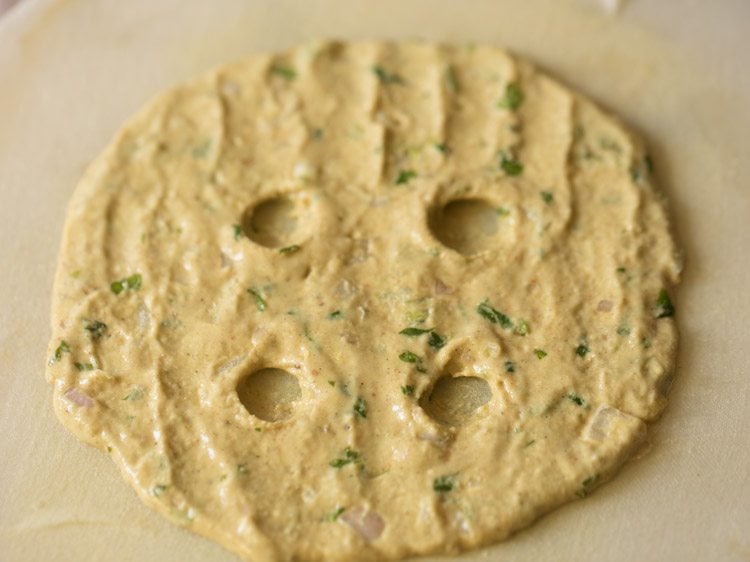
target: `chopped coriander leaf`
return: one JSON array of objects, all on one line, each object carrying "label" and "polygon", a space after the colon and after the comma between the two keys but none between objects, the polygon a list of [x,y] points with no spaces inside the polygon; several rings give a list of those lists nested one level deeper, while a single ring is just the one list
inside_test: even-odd
[{"label": "chopped coriander leaf", "polygon": [[106,332],[107,328],[106,324],[100,321],[96,320],[97,321],[89,321],[85,324],[84,328],[90,335],[91,339],[95,341],[100,339]]},{"label": "chopped coriander leaf", "polygon": [[257,432],[262,432],[262,428],[260,427],[256,427],[253,429]]},{"label": "chopped coriander leaf", "polygon": [[538,359],[542,359],[548,355],[547,352],[541,349],[534,349],[534,353]]},{"label": "chopped coriander leaf", "polygon": [[433,484],[433,490],[440,493],[446,493],[452,491],[454,487],[454,475],[446,475],[434,479]]},{"label": "chopped coriander leaf", "polygon": [[588,496],[596,483],[597,483],[599,476],[597,473],[596,475],[589,477],[582,481],[580,489],[576,493],[577,496],[582,499]]},{"label": "chopped coriander leaf", "polygon": [[247,465],[243,463],[244,464],[238,464],[237,467],[236,471],[238,476],[246,475],[248,472]]},{"label": "chopped coriander leaf", "polygon": [[585,343],[580,343],[575,349],[575,353],[580,357],[584,358],[589,351],[590,351],[588,347]]},{"label": "chopped coriander leaf", "polygon": [[654,315],[657,319],[674,316],[675,309],[666,290],[661,290],[657,299],[654,311]]},{"label": "chopped coriander leaf", "polygon": [[330,512],[324,515],[323,520],[329,522],[335,522],[346,509],[343,507],[338,507]]},{"label": "chopped coriander leaf", "polygon": [[515,365],[513,361],[507,360],[509,361],[505,361],[504,366],[505,372],[510,373],[514,373],[515,371]]},{"label": "chopped coriander leaf", "polygon": [[617,330],[617,334],[622,336],[626,336],[630,334],[631,333],[631,329],[627,324],[623,322],[618,326]]},{"label": "chopped coriander leaf", "polygon": [[541,191],[540,193],[541,197],[543,200],[547,205],[551,205],[553,203],[554,197],[552,193],[547,191]]},{"label": "chopped coriander leaf", "polygon": [[122,282],[118,280],[111,283],[110,286],[111,290],[115,295],[119,295],[123,290],[124,286]]},{"label": "chopped coriander leaf", "polygon": [[128,289],[136,290],[140,289],[142,282],[142,276],[138,273],[136,273],[126,278],[126,284]]},{"label": "chopped coriander leaf", "polygon": [[142,276],[138,272],[120,280],[113,281],[110,285],[111,291],[118,296],[123,290],[140,290],[142,283]]},{"label": "chopped coriander leaf", "polygon": [[407,350],[405,350],[399,355],[399,359],[402,361],[409,363],[416,363],[419,361],[419,357],[415,354]]},{"label": "chopped coriander leaf", "polygon": [[411,180],[417,177],[417,173],[413,170],[401,170],[396,178],[395,183],[397,185],[407,184]]},{"label": "chopped coriander leaf", "polygon": [[569,393],[567,396],[568,399],[579,406],[583,406],[585,404],[585,400],[578,395],[573,393]]},{"label": "chopped coriander leaf", "polygon": [[94,370],[94,366],[92,363],[88,362],[83,363],[79,362],[75,362],[74,365],[79,371],[89,371]]},{"label": "chopped coriander leaf", "polygon": [[296,245],[292,245],[279,249],[279,253],[282,254],[286,255],[294,253],[300,250],[301,246],[294,244]]},{"label": "chopped coriander leaf", "polygon": [[266,301],[260,291],[253,288],[247,288],[247,292],[254,297],[255,303],[258,310],[262,312],[266,310],[267,305]]},{"label": "chopped coriander leaf", "polygon": [[347,465],[352,463],[357,464],[361,463],[361,458],[360,453],[351,449],[350,447],[346,447],[342,453],[342,456],[331,461],[329,464],[331,467],[339,469]]},{"label": "chopped coriander leaf", "polygon": [[508,316],[489,305],[488,301],[485,301],[477,306],[476,310],[478,314],[494,324],[499,324],[502,328],[507,329],[513,328],[513,323]]},{"label": "chopped coriander leaf", "polygon": [[503,98],[498,101],[498,107],[508,109],[513,111],[519,108],[524,99],[524,95],[518,83],[514,82],[509,82],[506,86]]},{"label": "chopped coriander leaf", "polygon": [[233,236],[234,240],[239,240],[242,234],[242,230],[240,225],[238,224],[233,224],[232,227]]},{"label": "chopped coriander leaf", "polygon": [[428,345],[433,348],[437,350],[445,346],[446,342],[445,337],[440,335],[435,331],[431,331],[428,340]]},{"label": "chopped coriander leaf", "polygon": [[523,171],[523,166],[518,160],[503,153],[501,156],[500,168],[509,176],[516,176],[520,175]]},{"label": "chopped coriander leaf", "polygon": [[450,153],[450,150],[445,143],[435,143],[434,145],[435,149],[442,153],[442,154],[447,155]]},{"label": "chopped coriander leaf", "polygon": [[324,135],[324,132],[322,128],[314,128],[312,132],[312,138],[317,141],[322,139]]},{"label": "chopped coriander leaf", "polygon": [[68,344],[63,340],[61,340],[60,344],[55,350],[53,358],[55,362],[59,362],[62,358],[62,353],[70,353],[70,348]]},{"label": "chopped coriander leaf", "polygon": [[626,273],[626,268],[622,266],[618,267],[617,267],[616,271],[619,273],[623,274]]},{"label": "chopped coriander leaf", "polygon": [[646,170],[649,173],[653,173],[654,167],[653,161],[650,155],[646,154],[644,158],[644,162]]},{"label": "chopped coriander leaf", "polygon": [[328,319],[337,319],[342,317],[342,313],[341,310],[337,310],[330,312],[327,316]]},{"label": "chopped coriander leaf", "polygon": [[451,65],[447,65],[445,72],[445,83],[446,87],[449,91],[456,92],[459,90],[459,84],[454,70]]},{"label": "chopped coriander leaf", "polygon": [[428,333],[432,332],[431,328],[424,329],[416,327],[409,327],[400,331],[399,334],[404,335],[410,337],[414,337]]},{"label": "chopped coriander leaf", "polygon": [[418,363],[415,368],[416,371],[423,374],[427,373],[427,369],[425,367]]},{"label": "chopped coriander leaf", "polygon": [[367,418],[367,404],[364,398],[358,397],[353,407],[353,410],[356,415],[363,418]]},{"label": "chopped coriander leaf", "polygon": [[156,497],[158,497],[162,495],[169,487],[168,485],[160,484],[158,484],[152,488],[152,495]]},{"label": "chopped coriander leaf", "polygon": [[373,72],[381,83],[386,84],[399,84],[403,85],[404,81],[398,74],[389,72],[379,65],[376,65],[371,68]]},{"label": "chopped coriander leaf", "polygon": [[271,73],[275,75],[279,76],[287,80],[294,80],[297,76],[297,72],[292,68],[287,66],[279,65],[275,65],[271,67]]},{"label": "chopped coriander leaf", "polygon": [[192,156],[197,159],[201,158],[205,158],[210,150],[212,143],[211,139],[208,139],[193,148],[192,152]]},{"label": "chopped coriander leaf", "polygon": [[134,387],[136,388],[131,389],[129,393],[121,400],[125,401],[136,401],[141,399],[144,395],[144,390],[138,387]]},{"label": "chopped coriander leaf", "polygon": [[527,321],[523,319],[519,319],[516,323],[514,330],[515,334],[523,336],[527,335],[530,331]]},{"label": "chopped coriander leaf", "polygon": [[510,211],[506,208],[502,207],[499,207],[495,209],[495,210],[498,215],[498,216],[503,217],[510,215]]},{"label": "chopped coriander leaf", "polygon": [[401,385],[401,390],[404,395],[409,396],[413,395],[415,389],[413,385]]},{"label": "chopped coriander leaf", "polygon": [[336,384],[334,380],[329,380],[327,381],[328,383],[331,387],[335,387],[335,383]]}]

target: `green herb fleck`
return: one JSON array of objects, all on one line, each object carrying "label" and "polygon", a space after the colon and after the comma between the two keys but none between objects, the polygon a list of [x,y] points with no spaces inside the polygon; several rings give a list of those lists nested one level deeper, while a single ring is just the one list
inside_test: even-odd
[{"label": "green herb fleck", "polygon": [[152,488],[152,495],[156,497],[158,497],[162,495],[169,487],[168,485],[160,484],[158,484]]},{"label": "green herb fleck", "polygon": [[428,333],[432,332],[432,328],[426,328],[426,329],[415,327],[409,327],[400,331],[399,334],[404,335],[410,337],[414,337],[422,335]]},{"label": "green herb fleck", "polygon": [[602,137],[599,142],[601,148],[604,150],[610,151],[616,154],[621,154],[622,149],[619,143],[612,139],[606,137]]},{"label": "green herb fleck", "polygon": [[575,349],[575,353],[580,357],[585,357],[589,351],[590,351],[588,347],[585,343],[580,343]]},{"label": "green herb fleck", "polygon": [[297,76],[297,72],[292,68],[287,66],[279,65],[275,65],[271,67],[271,73],[278,76],[290,81],[295,79]]},{"label": "green herb fleck", "polygon": [[510,215],[510,210],[506,208],[502,207],[499,207],[495,209],[495,210],[498,215],[498,216],[503,217]]},{"label": "green herb fleck", "polygon": [[266,301],[261,292],[253,288],[248,288],[247,292],[254,297],[255,303],[258,310],[262,312],[266,310],[267,306]]},{"label": "green herb fleck", "polygon": [[630,334],[631,333],[631,329],[629,325],[627,323],[623,322],[618,326],[617,330],[617,334],[622,336],[626,336]]},{"label": "green herb fleck", "polygon": [[192,156],[198,159],[206,157],[212,145],[211,139],[208,139],[193,148],[192,152]]},{"label": "green herb fleck", "polygon": [[248,469],[246,464],[242,463],[237,465],[236,472],[238,476],[243,476],[248,474]]},{"label": "green herb fleck", "polygon": [[515,334],[523,336],[527,335],[530,331],[529,325],[528,325],[527,321],[523,319],[519,319],[516,323],[514,330]]},{"label": "green herb fleck", "polygon": [[435,143],[434,145],[435,149],[442,153],[442,154],[447,155],[450,153],[450,150],[445,143]]},{"label": "green herb fleck", "polygon": [[488,301],[485,301],[477,306],[476,310],[478,314],[494,324],[499,324],[502,328],[507,329],[513,328],[513,323],[508,316],[489,305]]},{"label": "green herb fleck", "polygon": [[596,475],[589,477],[582,481],[580,489],[576,493],[577,496],[582,499],[588,496],[598,480],[599,476],[597,473]]},{"label": "green herb fleck", "polygon": [[144,392],[142,388],[138,387],[134,387],[134,388],[130,390],[128,394],[121,400],[126,401],[135,401],[139,400],[144,396]]},{"label": "green herb fleck", "polygon": [[508,109],[514,112],[521,105],[524,99],[523,93],[517,82],[511,82],[506,85],[504,96],[498,101],[498,107]]},{"label": "green herb fleck", "polygon": [[349,464],[361,464],[361,454],[347,446],[343,451],[341,456],[331,461],[329,465],[334,468],[339,469]]},{"label": "green herb fleck", "polygon": [[616,268],[616,270],[618,273],[625,274],[626,272],[626,268],[622,266],[620,266]]},{"label": "green herb fleck", "polygon": [[401,170],[398,175],[395,181],[395,185],[400,185],[407,184],[411,180],[417,177],[417,173],[413,170]]},{"label": "green herb fleck", "polygon": [[125,278],[115,281],[110,284],[111,291],[118,296],[123,290],[140,290],[142,283],[142,276],[138,272]]},{"label": "green herb fleck", "polygon": [[405,349],[399,356],[399,360],[409,363],[417,363],[420,358],[415,354]]},{"label": "green herb fleck", "polygon": [[404,395],[409,396],[413,395],[415,389],[413,385],[401,385],[401,390]]},{"label": "green herb fleck", "polygon": [[242,232],[241,226],[238,224],[233,224],[232,227],[233,237],[235,241],[240,239]]},{"label": "green herb fleck", "polygon": [[446,475],[434,479],[433,484],[433,490],[440,493],[446,493],[452,491],[454,487],[454,483],[455,475]]},{"label": "green herb fleck", "polygon": [[459,83],[456,76],[454,69],[451,65],[447,65],[446,67],[444,76],[446,88],[453,93],[458,92],[459,88]]},{"label": "green herb fleck", "polygon": [[336,310],[331,312],[327,315],[327,318],[331,320],[341,318],[342,316],[342,311],[340,310]]},{"label": "green herb fleck", "polygon": [[262,432],[262,428],[260,427],[256,427],[255,426],[254,431],[258,432]]},{"label": "green herb fleck", "polygon": [[354,413],[358,416],[363,418],[367,418],[367,404],[364,398],[358,397],[355,402],[353,409]]},{"label": "green herb fleck", "polygon": [[514,373],[515,371],[515,365],[513,361],[507,360],[509,361],[505,361],[504,366],[505,372],[508,373]]},{"label": "green herb fleck", "polygon": [[542,359],[548,355],[547,352],[542,349],[534,349],[534,353],[538,359]]},{"label": "green herb fleck", "polygon": [[523,165],[517,160],[504,153],[501,155],[500,168],[509,176],[519,176],[523,171]]},{"label": "green herb fleck", "polygon": [[373,72],[381,83],[386,84],[398,84],[403,85],[404,81],[398,74],[389,72],[379,65],[376,65],[371,68]]},{"label": "green herb fleck", "polygon": [[551,205],[553,203],[554,197],[552,193],[547,191],[542,191],[541,190],[540,195],[543,200],[547,205]]},{"label": "green herb fleck", "polygon": [[331,387],[335,387],[335,383],[336,384],[334,380],[329,380],[327,381],[328,383]]},{"label": "green herb fleck", "polygon": [[654,315],[657,319],[674,316],[675,312],[675,309],[666,290],[661,290],[657,299],[654,311]]},{"label": "green herb fleck", "polygon": [[434,331],[431,331],[428,340],[428,345],[436,350],[440,349],[446,345],[446,341],[445,337],[441,335]]},{"label": "green herb fleck", "polygon": [[324,135],[324,132],[322,128],[314,128],[312,132],[312,139],[318,141],[322,139]]},{"label": "green herb fleck", "polygon": [[295,253],[301,249],[301,246],[294,244],[296,245],[292,245],[279,249],[279,253],[285,255],[291,254]]},{"label": "green herb fleck", "polygon": [[106,324],[100,321],[96,320],[97,321],[87,321],[84,328],[89,334],[92,340],[96,341],[100,339],[106,332],[107,328]]},{"label": "green herb fleck", "polygon": [[71,352],[69,345],[63,340],[61,340],[59,346],[55,350],[52,362],[59,362],[62,358],[62,354]]},{"label": "green herb fleck", "polygon": [[533,439],[532,440],[528,442],[524,445],[524,449],[527,448],[535,443],[536,441],[537,440]]},{"label": "green herb fleck", "polygon": [[568,399],[579,406],[584,406],[585,402],[585,400],[578,395],[573,393],[569,393],[567,396]]},{"label": "green herb fleck", "polygon": [[337,507],[337,508],[328,513],[323,516],[323,521],[330,522],[335,522],[340,516],[340,515],[344,513],[345,509],[344,507]]},{"label": "green herb fleck", "polygon": [[83,363],[79,362],[75,362],[74,365],[79,371],[89,371],[94,370],[95,367],[92,363],[88,362]]}]

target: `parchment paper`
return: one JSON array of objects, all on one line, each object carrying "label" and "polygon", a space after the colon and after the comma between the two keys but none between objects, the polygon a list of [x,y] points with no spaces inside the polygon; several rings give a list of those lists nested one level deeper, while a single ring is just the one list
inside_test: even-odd
[{"label": "parchment paper", "polygon": [[208,541],[168,523],[141,505],[106,455],[82,445],[57,422],[51,409],[51,391],[44,379],[51,283],[67,201],[85,165],[101,150],[122,121],[159,90],[218,64],[256,51],[275,49],[318,37],[367,38],[411,38],[504,45],[531,58],[552,73],[617,112],[648,137],[659,180],[670,199],[679,237],[687,257],[684,281],[675,298],[681,337],[678,373],[667,412],[650,430],[647,446],[615,479],[586,499],[561,508],[502,545],[464,556],[461,560],[572,560],[581,561],[750,560],[750,328],[749,266],[750,250],[750,109],[750,1],[631,0],[611,14],[594,0],[319,0],[211,0],[25,0],[0,21],[0,558],[7,562],[59,560],[154,561],[232,561],[233,556]]}]

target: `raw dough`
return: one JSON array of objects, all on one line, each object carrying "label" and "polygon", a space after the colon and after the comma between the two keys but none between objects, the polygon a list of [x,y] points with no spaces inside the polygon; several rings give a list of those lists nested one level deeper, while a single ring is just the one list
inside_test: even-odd
[{"label": "raw dough", "polygon": [[55,387],[55,409],[63,423],[83,440],[109,452],[144,502],[168,517],[225,545],[248,560],[365,560],[468,548],[498,540],[563,502],[586,495],[621,465],[665,404],[677,339],[669,290],[679,279],[680,266],[659,192],[653,186],[651,161],[638,137],[590,102],[496,47],[323,42],[278,55],[255,56],[163,94],[126,125],[84,176],[71,201],[55,284],[48,376]]}]

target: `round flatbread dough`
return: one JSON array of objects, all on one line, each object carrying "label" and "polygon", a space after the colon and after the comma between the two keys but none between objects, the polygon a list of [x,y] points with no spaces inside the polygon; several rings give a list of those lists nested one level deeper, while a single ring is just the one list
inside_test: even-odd
[{"label": "round flatbread dough", "polygon": [[669,292],[680,270],[661,195],[653,186],[651,162],[636,136],[592,103],[507,53],[492,47],[325,42],[231,64],[159,96],[127,124],[85,174],[70,205],[55,284],[48,374],[59,419],[81,439],[108,452],[144,502],[173,520],[215,540],[248,560],[367,560],[464,549],[499,540],[563,502],[585,496],[626,460],[651,420],[661,412],[673,370],[676,332]]}]

